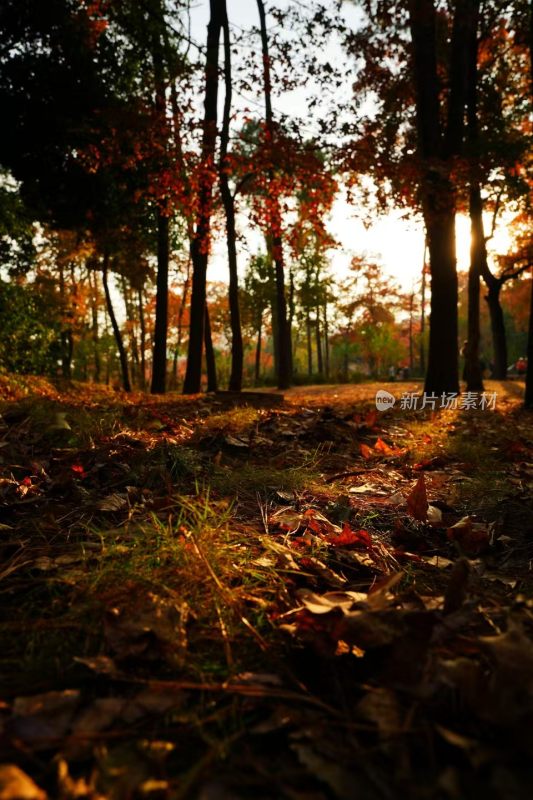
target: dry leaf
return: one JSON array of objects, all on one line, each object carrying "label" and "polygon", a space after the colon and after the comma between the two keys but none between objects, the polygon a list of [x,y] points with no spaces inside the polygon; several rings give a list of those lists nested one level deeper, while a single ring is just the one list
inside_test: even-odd
[{"label": "dry leaf", "polygon": [[427,521],[428,504],[424,474],[421,474],[416,484],[406,499],[408,512],[416,519],[422,521]]},{"label": "dry leaf", "polygon": [[46,800],[47,796],[28,775],[15,765],[8,764],[4,764],[0,766],[0,800]]}]

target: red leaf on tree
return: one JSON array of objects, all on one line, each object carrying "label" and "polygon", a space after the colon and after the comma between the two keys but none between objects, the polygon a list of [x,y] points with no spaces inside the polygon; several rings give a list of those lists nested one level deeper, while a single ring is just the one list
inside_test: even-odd
[{"label": "red leaf on tree", "polygon": [[407,498],[407,508],[409,513],[416,519],[423,521],[427,520],[428,503],[426,489],[424,473],[423,472]]}]

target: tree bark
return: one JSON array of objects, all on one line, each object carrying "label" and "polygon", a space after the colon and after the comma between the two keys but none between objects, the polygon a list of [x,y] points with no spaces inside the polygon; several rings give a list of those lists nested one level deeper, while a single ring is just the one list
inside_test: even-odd
[{"label": "tree bark", "polygon": [[169,256],[169,218],[158,211],[157,216],[157,261],[156,306],[151,389],[151,394],[164,394],[166,390],[167,348],[168,313],[168,278]]},{"label": "tree bark", "polygon": [[[151,390],[151,394],[163,394],[166,390],[167,353],[169,244],[169,229],[170,225],[168,204],[165,198],[160,198],[158,202],[157,215],[157,269],[155,323]],[[158,22],[163,27],[154,29],[152,40],[152,55],[154,71],[155,101],[155,109],[159,127],[160,144],[162,151],[168,147],[169,132],[167,118],[166,82],[165,77],[165,39],[163,10],[161,6],[158,15]]]},{"label": "tree bark", "polygon": [[257,334],[256,346],[255,355],[255,373],[254,380],[255,386],[258,386],[260,381],[261,354],[262,344],[262,329],[263,315],[261,312],[258,317]]},{"label": "tree bark", "polygon": [[[292,381],[292,358],[291,335],[287,317],[287,308],[285,292],[285,283],[283,249],[281,230],[281,213],[277,196],[271,196],[272,236],[272,254],[275,266],[276,288],[276,317],[278,346],[277,377],[277,384],[280,389],[288,388]],[[256,0],[260,19],[260,27],[262,48],[266,127],[268,142],[272,157],[274,153],[274,129],[271,99],[271,87],[270,64],[265,8],[263,0]]]},{"label": "tree bark", "polygon": [[[531,285],[531,300],[529,320],[527,351],[527,368],[524,403],[526,408],[533,409],[533,270],[532,268]],[[533,33],[533,23],[532,25],[532,35]],[[532,20],[533,18],[533,10],[532,12]]]},{"label": "tree bark", "polygon": [[482,214],[482,204],[479,180],[479,166],[477,152],[479,144],[478,119],[478,54],[477,21],[479,6],[478,1],[473,7],[474,19],[469,38],[469,52],[467,74],[468,87],[467,94],[467,111],[468,141],[470,152],[470,183],[469,198],[471,237],[470,246],[470,263],[468,277],[468,328],[465,358],[465,378],[467,391],[480,392],[484,390],[480,356],[480,280],[483,263],[486,263],[486,245]]},{"label": "tree bark", "polygon": [[468,35],[472,25],[471,0],[466,1],[466,10],[461,3],[456,5],[452,32],[447,119],[444,129],[441,123],[440,85],[437,67],[436,11],[433,0],[409,0],[409,16],[412,45],[417,120],[418,150],[422,166],[421,197],[430,257],[431,285],[430,336],[425,391],[429,393],[459,392],[458,359],[458,285],[456,267],[455,219],[456,211],[456,191],[451,179],[452,159],[460,153],[463,137],[466,90],[465,76]]},{"label": "tree bark", "polygon": [[202,171],[198,199],[198,208],[195,231],[191,244],[191,259],[193,267],[188,353],[186,373],[183,390],[185,394],[199,393],[201,386],[202,358],[206,300],[206,279],[209,245],[213,180],[213,169],[215,161],[218,89],[218,50],[224,15],[224,0],[210,0],[210,20],[208,26],[205,77],[205,92],[202,149],[201,155]]},{"label": "tree bark", "polygon": [[499,380],[507,380],[507,359],[508,361],[506,335],[503,311],[500,300],[500,292],[503,284],[497,279],[492,276],[493,280],[488,287],[488,292],[485,298],[487,302],[489,310],[493,348],[493,363],[492,378]]},{"label": "tree bark", "polygon": [[330,374],[330,360],[329,337],[328,305],[327,300],[324,303],[324,325],[323,323],[324,337],[325,375],[329,380]]},{"label": "tree bark", "polygon": [[242,387],[243,367],[243,345],[240,314],[236,242],[235,209],[234,198],[230,190],[228,176],[229,167],[227,156],[232,96],[231,47],[229,25],[227,15],[226,0],[223,0],[223,17],[222,22],[224,46],[224,62],[225,96],[221,134],[219,168],[219,181],[222,201],[225,213],[229,276],[229,290],[228,295],[230,316],[231,338],[231,367],[229,383],[229,391],[240,391]]},{"label": "tree bark", "polygon": [[216,363],[213,345],[209,313],[208,307],[206,303],[205,312],[205,323],[204,327],[205,333],[205,350],[206,360],[207,382],[207,392],[216,392],[218,388],[217,374],[216,369]]},{"label": "tree bark", "polygon": [[[97,274],[96,270],[88,268],[89,279],[89,283],[91,290],[91,333],[93,345],[94,375],[94,382],[99,383],[101,376],[101,363],[99,349],[98,313],[98,289]],[[91,281],[91,273],[93,274],[94,280],[94,287]]]},{"label": "tree bark", "polygon": [[143,293],[142,287],[137,290],[140,333],[140,352],[141,374],[141,387],[144,391],[146,387],[146,330],[144,314]]},{"label": "tree bark", "polygon": [[122,379],[124,391],[131,392],[131,385],[129,376],[127,356],[124,346],[122,336],[115,315],[108,284],[108,267],[109,257],[105,254],[102,273],[104,290],[107,308],[119,354],[122,375]]}]

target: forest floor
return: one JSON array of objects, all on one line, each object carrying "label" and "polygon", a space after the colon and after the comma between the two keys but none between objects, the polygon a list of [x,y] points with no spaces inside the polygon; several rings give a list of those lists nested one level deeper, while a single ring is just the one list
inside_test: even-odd
[{"label": "forest floor", "polygon": [[284,393],[150,397],[79,385],[58,391],[45,382],[3,379],[1,383],[0,515],[0,800],[171,798],[289,800],[432,798],[530,798],[533,775],[533,414],[521,408],[522,383],[488,383],[486,391],[498,393],[494,410],[375,411],[375,390],[420,391],[420,384],[305,387]]}]

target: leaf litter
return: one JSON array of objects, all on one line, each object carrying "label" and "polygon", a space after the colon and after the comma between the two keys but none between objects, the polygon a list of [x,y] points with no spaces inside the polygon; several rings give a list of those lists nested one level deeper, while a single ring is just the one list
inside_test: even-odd
[{"label": "leaf litter", "polygon": [[[437,418],[390,412],[380,416],[370,407],[371,387],[340,387],[333,392],[289,392],[284,400],[239,406],[223,396],[163,399],[56,396],[9,404],[3,411],[0,590],[5,601],[2,619],[0,734],[4,763],[0,768],[0,798],[261,797],[509,797],[529,797],[533,759],[533,615],[531,477],[533,422],[507,394],[499,412],[467,416],[444,412]],[[492,503],[485,484],[499,486]]]}]

